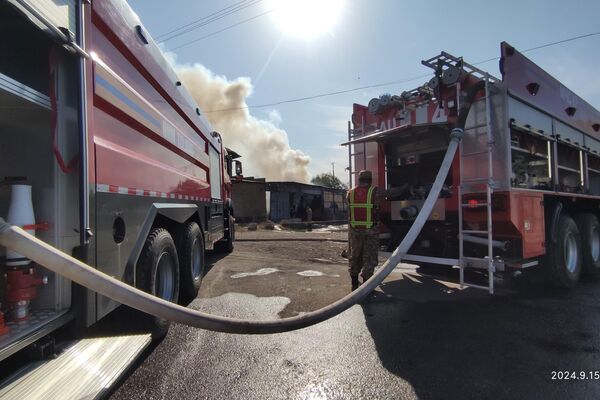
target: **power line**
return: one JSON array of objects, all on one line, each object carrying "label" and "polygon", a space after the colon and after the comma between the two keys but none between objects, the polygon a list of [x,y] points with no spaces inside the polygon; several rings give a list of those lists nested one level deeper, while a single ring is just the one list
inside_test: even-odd
[{"label": "power line", "polygon": [[[594,32],[577,36],[545,44],[529,48],[522,51],[523,53],[532,51],[552,46],[569,42],[584,38],[600,35],[600,32]],[[477,65],[500,59],[501,58],[497,56],[489,59],[483,60],[473,64],[473,65]]]},{"label": "power line", "polygon": [[229,26],[201,37],[172,48],[171,50],[176,50],[194,43],[228,30],[243,24],[251,21],[268,14],[276,10],[278,8],[274,8],[267,11],[244,20]]},{"label": "power line", "polygon": [[[304,101],[325,97],[348,93],[367,89],[395,85],[410,82],[426,78],[431,76],[431,74],[424,74],[401,80],[391,81],[369,85],[343,90],[329,92],[308,96],[257,105],[249,105],[245,107],[241,107],[204,111],[202,112],[207,113],[233,111],[254,108],[260,108],[271,107],[279,105]],[[537,46],[526,49],[522,51],[523,53],[532,51],[585,38],[600,35],[600,32],[594,32],[565,39]],[[498,56],[473,63],[473,65],[477,65],[501,59]]]},{"label": "power line", "polygon": [[576,40],[583,38],[600,35],[600,30],[599,32],[595,32],[581,35],[554,42],[549,43],[547,44],[541,45],[524,50],[525,52],[539,49],[552,46],[555,45],[564,43]]},{"label": "power line", "polygon": [[167,36],[184,28],[188,27],[213,16],[220,13],[239,5],[248,1],[249,0],[243,0],[222,9],[216,11],[210,14],[195,20],[189,23],[180,26],[162,34],[158,35],[155,39],[159,39],[163,37]]},{"label": "power line", "polygon": [[264,0],[251,0],[248,4],[248,0],[244,0],[223,9],[173,30],[156,38],[160,41],[165,42],[198,29],[203,27],[211,23],[219,20],[259,3]]},{"label": "power line", "polygon": [[219,112],[239,110],[254,108],[262,108],[291,103],[309,100],[352,92],[361,90],[406,83],[420,79],[423,79],[431,76],[431,74],[422,74],[424,75],[417,76],[403,80],[393,81],[364,86],[343,90],[297,98],[259,105],[254,105],[243,107],[232,108],[206,111],[202,111],[205,113]]}]

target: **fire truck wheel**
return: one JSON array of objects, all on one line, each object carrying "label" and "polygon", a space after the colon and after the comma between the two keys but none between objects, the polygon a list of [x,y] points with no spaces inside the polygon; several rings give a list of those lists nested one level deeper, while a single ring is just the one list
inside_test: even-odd
[{"label": "fire truck wheel", "polygon": [[596,216],[589,213],[575,215],[574,219],[580,232],[581,239],[582,257],[582,272],[587,275],[594,278],[600,277],[600,224]]},{"label": "fire truck wheel", "polygon": [[224,240],[220,241],[215,244],[215,249],[219,252],[229,253],[233,252],[234,248],[235,238],[235,223],[233,217],[229,216],[228,219],[228,231],[226,232]]},{"label": "fire truck wheel", "polygon": [[565,288],[571,288],[576,285],[580,277],[582,262],[581,237],[576,224],[572,218],[564,214],[559,217],[558,223],[557,240],[556,245],[552,246],[546,257],[546,263],[552,283],[557,286]]},{"label": "fire truck wheel", "polygon": [[[179,290],[179,263],[176,249],[172,237],[166,229],[160,228],[153,229],[147,239],[140,255],[136,270],[136,281],[138,288],[168,301],[175,302],[178,300]],[[169,324],[168,320],[156,317],[147,314],[139,313],[140,324],[151,331],[153,338],[159,338],[167,334]]]},{"label": "fire truck wheel", "polygon": [[200,228],[196,222],[190,222],[185,225],[178,236],[177,241],[177,249],[179,257],[180,275],[180,300],[185,301],[193,300],[197,295],[200,288],[205,266],[204,259],[205,251],[203,234]]}]

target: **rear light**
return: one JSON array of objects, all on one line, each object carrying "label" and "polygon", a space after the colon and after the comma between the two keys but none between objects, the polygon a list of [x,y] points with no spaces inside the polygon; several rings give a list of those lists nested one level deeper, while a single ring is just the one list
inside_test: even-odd
[{"label": "rear light", "polygon": [[[507,197],[505,194],[494,194],[492,197],[492,211],[506,211],[508,206]],[[484,205],[488,202],[486,197],[480,197],[478,198],[471,198],[466,201],[465,208],[478,208],[485,209]]]}]

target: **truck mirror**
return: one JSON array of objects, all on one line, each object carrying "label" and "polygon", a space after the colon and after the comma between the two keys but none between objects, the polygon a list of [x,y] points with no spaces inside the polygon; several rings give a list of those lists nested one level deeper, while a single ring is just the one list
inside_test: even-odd
[{"label": "truck mirror", "polygon": [[241,162],[236,160],[235,163],[235,171],[237,176],[241,176],[243,173],[242,168],[242,164]]},{"label": "truck mirror", "polygon": [[230,177],[233,177],[233,173],[232,168],[233,161],[230,156],[226,156],[225,161],[226,161],[226,165],[227,173]]}]

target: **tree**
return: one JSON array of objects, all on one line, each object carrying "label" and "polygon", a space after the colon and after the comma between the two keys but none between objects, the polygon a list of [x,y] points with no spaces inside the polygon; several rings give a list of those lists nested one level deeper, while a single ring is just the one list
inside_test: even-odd
[{"label": "tree", "polygon": [[341,182],[338,178],[329,173],[318,174],[312,178],[311,182],[312,184],[331,188],[338,189],[345,189],[348,187]]}]

